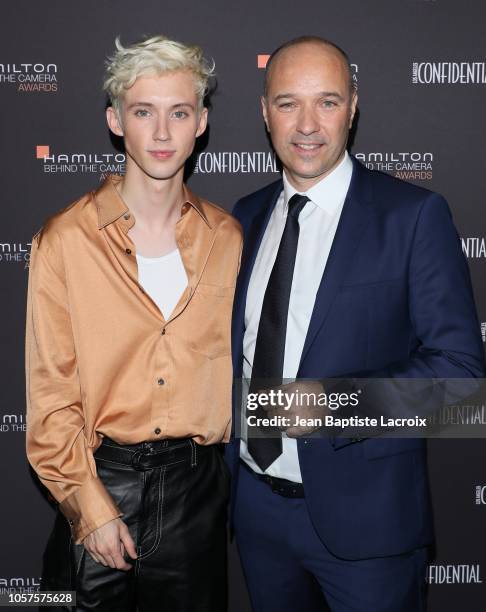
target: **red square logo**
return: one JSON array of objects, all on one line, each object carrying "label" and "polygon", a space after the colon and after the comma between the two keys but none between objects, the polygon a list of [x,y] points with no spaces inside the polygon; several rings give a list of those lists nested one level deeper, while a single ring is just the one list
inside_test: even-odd
[{"label": "red square logo", "polygon": [[270,56],[269,54],[259,54],[257,57],[257,65],[259,69],[265,69]]},{"label": "red square logo", "polygon": [[50,154],[50,150],[49,145],[37,145],[36,148],[36,158],[38,159],[42,159],[49,155]]}]

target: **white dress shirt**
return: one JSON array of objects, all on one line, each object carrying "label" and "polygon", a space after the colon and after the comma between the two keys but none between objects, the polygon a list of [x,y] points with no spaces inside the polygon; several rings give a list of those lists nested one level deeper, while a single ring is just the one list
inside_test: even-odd
[{"label": "white dress shirt", "polygon": [[[299,216],[300,231],[291,290],[286,334],[283,379],[295,379],[299,366],[303,348],[317,293],[327,261],[351,179],[353,167],[352,161],[346,152],[341,162],[333,171],[305,193],[309,199]],[[264,295],[285,226],[289,200],[297,191],[290,185],[284,171],[283,178],[284,187],[272,213],[256,258],[248,289],[245,314],[245,332],[243,342],[243,376],[249,384],[251,377],[253,359]],[[284,433],[282,439],[283,453],[265,470],[266,474],[296,482],[302,482],[296,440],[286,437]],[[245,419],[242,418],[241,444],[240,451],[241,458],[257,473],[263,473],[247,450]],[[244,394],[248,392],[248,385],[244,385]]]}]

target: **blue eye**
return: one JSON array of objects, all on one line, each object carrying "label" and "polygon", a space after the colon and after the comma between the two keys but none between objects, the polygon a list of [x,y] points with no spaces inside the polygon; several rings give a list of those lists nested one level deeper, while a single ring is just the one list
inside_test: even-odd
[{"label": "blue eye", "polygon": [[149,111],[148,111],[144,109],[140,109],[135,112],[135,116],[140,117],[147,117],[150,115]]},{"label": "blue eye", "polygon": [[188,115],[188,113],[184,111],[175,111],[173,114],[176,119],[183,119],[187,117]]}]

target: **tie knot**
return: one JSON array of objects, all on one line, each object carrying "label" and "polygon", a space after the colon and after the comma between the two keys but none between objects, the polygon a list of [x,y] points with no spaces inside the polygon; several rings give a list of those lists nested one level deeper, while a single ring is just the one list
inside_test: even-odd
[{"label": "tie knot", "polygon": [[289,214],[298,219],[300,213],[309,199],[307,196],[299,194],[294,194],[290,199],[288,203],[288,208]]}]

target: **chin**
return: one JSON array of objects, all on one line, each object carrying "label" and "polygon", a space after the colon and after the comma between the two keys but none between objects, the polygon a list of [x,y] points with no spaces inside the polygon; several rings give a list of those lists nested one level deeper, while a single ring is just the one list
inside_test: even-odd
[{"label": "chin", "polygon": [[317,167],[311,167],[313,168],[308,167],[295,167],[294,173],[302,178],[307,179],[313,179],[318,177],[325,173],[326,169],[321,166]]},{"label": "chin", "polygon": [[151,178],[157,180],[166,180],[171,178],[177,174],[180,169],[179,167],[175,168],[163,168],[157,167],[159,168],[144,168],[143,170],[146,175]]}]

